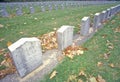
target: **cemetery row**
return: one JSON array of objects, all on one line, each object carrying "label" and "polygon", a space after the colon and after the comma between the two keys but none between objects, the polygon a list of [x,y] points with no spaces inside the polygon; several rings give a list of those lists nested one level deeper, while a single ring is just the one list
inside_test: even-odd
[{"label": "cemetery row", "polygon": [[[41,65],[44,60],[42,58],[42,52],[40,40],[34,37],[32,38],[21,38],[21,39],[14,43],[10,46],[7,48],[9,49],[11,53],[11,57],[12,57],[18,72],[21,77],[24,77],[25,76]],[[91,35],[91,34],[96,32],[97,29],[102,28],[103,23],[107,20],[111,19],[116,13],[120,12],[120,5],[118,5],[113,7],[112,7],[99,13],[97,13],[94,15],[93,26],[90,27],[90,17],[83,17],[81,21],[81,28],[79,37],[80,36],[85,37]],[[73,31],[74,26],[67,26],[65,25],[63,26],[59,29],[58,29],[56,33],[57,33],[57,36],[58,50],[62,51],[69,46],[72,45],[73,41]],[[91,32],[89,31],[92,27],[93,30]]]},{"label": "cemetery row", "polygon": [[[14,14],[15,15],[20,16],[18,15],[29,14],[27,13],[31,14],[34,13],[38,11],[38,12],[42,12],[54,10],[69,8],[84,6],[92,5],[96,5],[109,4],[116,3],[116,1],[49,1],[47,2],[21,2],[5,3],[0,3],[0,16],[3,17],[9,17],[9,16]],[[26,11],[29,10],[28,12]]]}]

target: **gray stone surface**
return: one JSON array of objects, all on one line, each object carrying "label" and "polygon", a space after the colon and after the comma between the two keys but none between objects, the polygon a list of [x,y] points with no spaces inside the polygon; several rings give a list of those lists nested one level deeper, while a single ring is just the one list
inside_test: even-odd
[{"label": "gray stone surface", "polygon": [[102,11],[101,14],[101,22],[103,22],[107,19],[105,19],[106,11]]},{"label": "gray stone surface", "polygon": [[23,15],[22,10],[21,8],[17,8],[16,11],[16,15]]},{"label": "gray stone surface", "polygon": [[1,10],[0,9],[1,16],[4,17],[9,17],[9,14],[5,8]]},{"label": "gray stone surface", "polygon": [[64,26],[66,25],[62,26],[59,30],[58,28],[57,35],[58,49],[61,50],[63,50],[72,44],[73,40],[73,30],[74,26]]},{"label": "gray stone surface", "polygon": [[81,21],[82,25],[81,23],[82,26],[81,27],[80,34],[83,36],[87,36],[89,34],[90,22],[90,17],[83,17]]},{"label": "gray stone surface", "polygon": [[16,42],[14,43],[10,46],[7,48],[9,49],[11,53],[11,58],[12,56],[15,65],[20,76],[23,77],[30,73],[31,72],[42,64],[42,57],[41,44],[39,40],[39,39],[32,37],[34,38],[22,38]]},{"label": "gray stone surface", "polygon": [[33,7],[30,7],[30,12],[31,14],[35,13],[35,11]]},{"label": "gray stone surface", "polygon": [[93,27],[96,29],[101,27],[101,23],[100,14],[102,13],[96,13],[94,16],[94,20]]}]

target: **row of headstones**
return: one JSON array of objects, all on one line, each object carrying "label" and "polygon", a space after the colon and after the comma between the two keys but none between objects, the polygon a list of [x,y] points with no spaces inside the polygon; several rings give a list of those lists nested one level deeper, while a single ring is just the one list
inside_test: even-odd
[{"label": "row of headstones", "polygon": [[[31,72],[38,67],[41,66],[43,60],[42,59],[42,53],[41,44],[40,40],[34,37],[35,38],[23,38],[14,43],[10,46],[7,48],[10,50],[11,56],[13,59],[15,65],[20,76],[23,77],[30,73]],[[58,50],[62,50],[61,51],[68,47],[68,46],[72,45],[73,41],[73,31],[74,26],[69,26],[65,25],[63,26],[59,29],[58,29],[56,33],[57,33]],[[118,6],[112,7],[106,10],[101,12],[102,13],[96,13],[94,16],[94,23],[93,28],[96,29],[100,28],[102,24],[102,22],[111,18],[117,13],[120,12],[120,5],[116,5]],[[82,25],[80,33],[80,35],[85,36],[89,35],[90,23],[90,17],[83,17],[81,21],[82,21],[81,25]]]},{"label": "row of headstones", "polygon": [[[31,3],[27,3],[27,5],[24,4],[26,3],[19,3],[18,5],[18,3],[15,4],[16,3],[13,4],[9,3],[11,4],[8,3],[10,7],[11,5],[10,9],[11,7],[11,11],[14,10],[14,5],[16,6],[16,4],[19,6],[15,9],[16,10],[16,14],[17,16],[22,15],[24,14],[22,10],[23,10],[23,7],[29,8],[30,14],[35,13],[36,9],[35,11],[34,5],[35,7],[36,5],[37,4],[38,8],[40,6],[41,7],[40,10],[41,11],[43,12],[49,10],[49,11],[54,10],[63,9],[67,8],[78,7],[88,5],[94,5],[103,4],[114,3],[116,2],[97,2],[99,1],[94,2],[86,1],[82,2],[84,1],[79,1],[75,2],[71,1],[73,2],[53,2],[55,3],[51,2],[41,3],[36,4],[38,3],[33,3],[35,4]],[[2,9],[0,11],[0,15],[3,17],[9,17],[10,15],[8,12],[6,7],[8,6],[8,5],[4,4],[4,8],[3,6]],[[49,9],[46,9],[47,8]]]}]

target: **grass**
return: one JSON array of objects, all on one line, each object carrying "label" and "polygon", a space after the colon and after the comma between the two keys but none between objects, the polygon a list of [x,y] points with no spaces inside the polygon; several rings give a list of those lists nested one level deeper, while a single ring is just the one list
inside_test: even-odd
[{"label": "grass", "polygon": [[[73,75],[74,76],[79,74],[80,70],[83,70],[85,74],[86,74],[89,79],[91,75],[92,76],[97,77],[99,75],[103,77],[106,81],[107,82],[120,82],[120,50],[119,52],[120,46],[120,32],[115,32],[114,30],[115,28],[119,28],[120,30],[120,13],[114,17],[111,21],[104,26],[104,28],[100,29],[93,37],[84,44],[81,46],[88,48],[88,49],[83,55],[79,56],[75,56],[72,60],[67,57],[66,56],[64,60],[63,58],[62,64],[61,62],[54,70],[55,70],[59,73],[52,79],[49,79],[50,75],[46,75],[45,79],[40,82],[79,82],[74,80],[68,81],[69,76]],[[114,46],[114,48],[113,49],[109,49],[107,44],[107,40],[109,40]],[[109,55],[108,59],[104,59],[104,54],[109,52],[110,56]],[[83,76],[84,77],[78,77],[75,79],[81,79],[85,82],[86,82],[87,79]],[[97,63],[100,62],[102,63],[102,66],[97,66]],[[114,65],[113,67],[109,65],[112,63]]]}]

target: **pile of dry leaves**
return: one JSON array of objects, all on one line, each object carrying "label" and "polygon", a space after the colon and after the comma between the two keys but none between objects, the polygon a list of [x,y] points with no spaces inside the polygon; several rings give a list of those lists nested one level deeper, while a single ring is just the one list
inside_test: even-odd
[{"label": "pile of dry leaves", "polygon": [[55,31],[45,34],[40,37],[37,37],[41,40],[42,50],[50,50],[58,47],[57,42],[56,35],[56,31]]},{"label": "pile of dry leaves", "polygon": [[[15,73],[16,71],[16,69],[13,63],[13,60],[11,58],[9,53],[4,53],[6,54],[0,54],[4,56],[4,60],[1,62],[0,63],[0,67],[4,66],[5,68],[1,70],[0,71],[0,79],[4,77],[9,74]],[[3,53],[2,50],[1,53]]]}]

